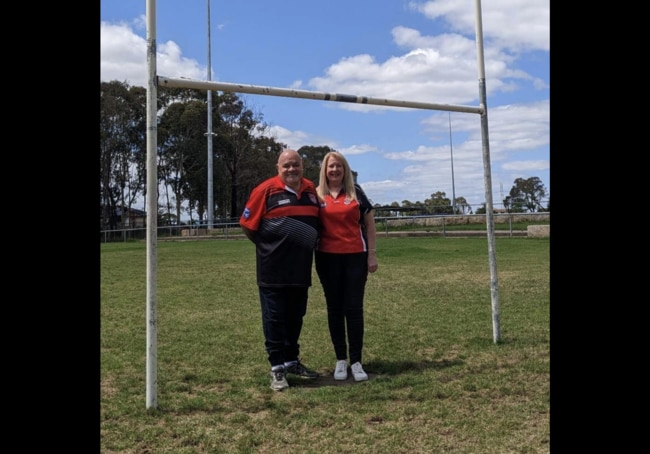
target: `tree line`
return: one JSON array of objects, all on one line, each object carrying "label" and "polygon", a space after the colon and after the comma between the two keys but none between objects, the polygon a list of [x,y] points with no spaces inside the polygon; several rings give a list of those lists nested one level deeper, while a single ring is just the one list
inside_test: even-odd
[{"label": "tree line", "polygon": [[[207,90],[159,87],[157,95],[157,135],[158,217],[159,225],[178,224],[183,214],[201,223],[207,222],[208,205],[207,158]],[[262,113],[256,112],[237,93],[213,92],[211,106],[213,141],[213,221],[237,219],[253,187],[275,173],[278,153],[287,146],[273,137]],[[146,199],[146,133],[147,93],[144,87],[130,86],[126,81],[100,82],[100,229],[113,229],[118,227],[119,213],[132,208],[138,200]],[[550,206],[541,206],[547,191],[539,178],[517,179],[503,205],[509,212],[550,211]],[[451,201],[444,192],[436,192],[423,202],[404,201],[383,207],[374,205],[384,211],[413,211],[417,214],[473,213],[463,196]],[[304,176],[317,183],[322,159],[331,149],[327,146],[303,146],[298,151],[303,158]]]}]

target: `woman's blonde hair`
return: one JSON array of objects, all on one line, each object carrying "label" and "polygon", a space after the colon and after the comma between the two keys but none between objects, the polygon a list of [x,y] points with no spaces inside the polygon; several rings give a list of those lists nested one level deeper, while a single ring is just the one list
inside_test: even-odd
[{"label": "woman's blonde hair", "polygon": [[351,169],[347,160],[340,152],[334,151],[329,151],[324,157],[321,165],[319,177],[319,183],[317,187],[317,192],[320,198],[324,199],[325,195],[330,194],[327,176],[327,169],[328,163],[331,158],[335,158],[342,163],[344,172],[342,182],[347,198],[357,201],[357,197],[354,184],[354,180]]}]

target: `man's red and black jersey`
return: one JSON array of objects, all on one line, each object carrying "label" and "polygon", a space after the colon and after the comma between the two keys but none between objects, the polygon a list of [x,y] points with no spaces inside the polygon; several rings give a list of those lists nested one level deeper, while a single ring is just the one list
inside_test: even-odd
[{"label": "man's red and black jersey", "polygon": [[296,193],[287,187],[278,175],[261,183],[251,193],[240,220],[240,225],[256,232],[255,236],[258,285],[268,287],[293,286],[306,287],[311,286],[313,252],[318,238],[319,203],[315,187],[311,180],[302,179],[300,191]]}]

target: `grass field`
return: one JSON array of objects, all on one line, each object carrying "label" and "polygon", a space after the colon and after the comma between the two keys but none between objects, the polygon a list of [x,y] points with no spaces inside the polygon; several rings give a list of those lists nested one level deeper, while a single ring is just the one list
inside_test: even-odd
[{"label": "grass field", "polygon": [[146,243],[140,242],[100,244],[101,351],[100,448],[102,453],[268,453],[285,451],[299,453],[550,453],[550,238],[499,238],[495,239],[499,285],[501,342],[494,344],[487,238],[420,237],[416,238],[377,238],[379,270],[370,276],[366,290],[364,367],[371,378],[366,382],[335,382],[332,377],[335,359],[328,332],[323,293],[315,273],[301,340],[302,362],[324,375],[314,382],[304,382],[289,376],[290,388],[281,393],[269,389],[269,367],[264,349],[255,273],[254,245],[246,239],[160,242],[157,249],[157,409],[146,409]]}]

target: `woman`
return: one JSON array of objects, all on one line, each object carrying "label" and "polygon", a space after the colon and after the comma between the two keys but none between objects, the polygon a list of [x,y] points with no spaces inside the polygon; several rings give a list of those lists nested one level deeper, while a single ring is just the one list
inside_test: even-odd
[{"label": "woman", "polygon": [[337,151],[326,153],[321,166],[319,184],[316,190],[321,200],[319,241],[315,253],[315,266],[326,298],[329,331],[336,358],[334,380],[346,380],[348,376],[348,352],[353,377],[355,381],[365,381],[369,378],[362,366],[362,353],[364,333],[363,301],[368,272],[374,273],[378,268],[375,243],[375,226],[372,206],[361,187],[355,183],[350,167],[345,157]]}]

